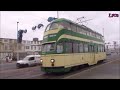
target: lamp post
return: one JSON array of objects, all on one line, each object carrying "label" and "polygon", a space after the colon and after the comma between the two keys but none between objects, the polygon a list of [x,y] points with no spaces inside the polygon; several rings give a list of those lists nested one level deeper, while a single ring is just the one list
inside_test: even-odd
[{"label": "lamp post", "polygon": [[119,41],[118,39],[119,43],[118,45],[119,45],[118,48],[119,46],[119,55],[120,55],[120,10],[119,12]]},{"label": "lamp post", "polygon": [[1,37],[1,10],[0,12],[0,39]]},{"label": "lamp post", "polygon": [[[17,62],[19,59],[18,48],[18,41],[17,44]],[[18,37],[18,23],[20,22],[17,22],[17,39]]]}]

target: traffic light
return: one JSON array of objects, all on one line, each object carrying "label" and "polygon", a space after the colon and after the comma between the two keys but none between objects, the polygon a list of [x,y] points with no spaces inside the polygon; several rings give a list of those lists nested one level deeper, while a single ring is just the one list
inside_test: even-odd
[{"label": "traffic light", "polygon": [[23,33],[24,31],[23,30],[19,30],[17,34],[17,42],[20,43],[22,42]]},{"label": "traffic light", "polygon": [[22,42],[23,33],[27,33],[27,29],[23,30],[19,30],[17,33],[17,42],[20,43]]}]

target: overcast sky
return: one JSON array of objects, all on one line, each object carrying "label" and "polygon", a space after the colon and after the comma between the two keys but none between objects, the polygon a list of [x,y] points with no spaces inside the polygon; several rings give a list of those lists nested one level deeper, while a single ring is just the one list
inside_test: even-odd
[{"label": "overcast sky", "polygon": [[[17,36],[17,21],[19,21],[19,29],[27,29],[28,31],[23,37],[24,40],[31,40],[36,37],[40,39],[38,40],[42,40],[43,39],[43,35],[46,25],[50,22],[47,22],[48,17],[57,17],[57,11],[1,11],[1,26],[0,37],[5,38],[11,38],[15,39]],[[78,20],[76,19],[83,16],[86,18],[81,20],[85,21],[83,20],[93,19],[85,23],[82,23],[87,26],[93,30],[98,32],[102,34],[103,36],[103,27],[104,29],[104,34],[106,42],[113,41],[118,41],[119,39],[119,22],[120,22],[118,17],[109,18],[109,13],[114,13],[119,14],[119,12],[117,11],[59,11],[59,18],[66,18],[74,21]],[[32,26],[37,25],[39,24],[40,23],[44,24],[44,28],[38,29],[36,31],[32,31]]]}]

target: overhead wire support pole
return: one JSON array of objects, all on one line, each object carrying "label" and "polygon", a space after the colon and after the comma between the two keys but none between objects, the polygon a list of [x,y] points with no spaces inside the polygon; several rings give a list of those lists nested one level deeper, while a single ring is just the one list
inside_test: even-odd
[{"label": "overhead wire support pole", "polygon": [[57,18],[59,18],[59,11],[57,11]]},{"label": "overhead wire support pole", "polygon": [[103,29],[103,38],[104,36],[104,27]]}]

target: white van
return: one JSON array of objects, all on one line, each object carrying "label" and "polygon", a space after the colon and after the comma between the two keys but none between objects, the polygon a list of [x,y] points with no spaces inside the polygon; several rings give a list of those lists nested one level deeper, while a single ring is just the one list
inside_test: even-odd
[{"label": "white van", "polygon": [[26,66],[31,66],[40,64],[40,55],[30,55],[26,56],[23,60],[18,60],[16,64],[17,68],[20,68]]}]

